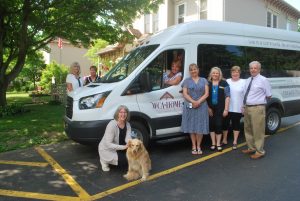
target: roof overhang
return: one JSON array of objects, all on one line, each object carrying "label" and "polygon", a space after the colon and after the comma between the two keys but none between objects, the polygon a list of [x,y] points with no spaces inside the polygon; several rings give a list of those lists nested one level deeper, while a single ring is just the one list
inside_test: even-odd
[{"label": "roof overhang", "polygon": [[286,12],[292,16],[297,19],[300,19],[300,11],[299,11],[295,8],[283,0],[264,0],[269,3],[273,6],[279,9],[284,11],[285,12]]}]

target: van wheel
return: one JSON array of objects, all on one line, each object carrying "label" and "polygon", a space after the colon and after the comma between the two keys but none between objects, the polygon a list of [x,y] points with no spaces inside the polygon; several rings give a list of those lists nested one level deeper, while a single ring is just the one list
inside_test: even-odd
[{"label": "van wheel", "polygon": [[132,128],[132,138],[136,138],[141,140],[146,148],[147,147],[149,146],[149,134],[147,130],[144,125],[139,122],[134,121],[130,123]]},{"label": "van wheel", "polygon": [[268,109],[266,119],[266,133],[268,134],[272,134],[276,133],[276,132],[279,128],[281,124],[281,115],[280,111],[276,108],[273,107],[273,108]]}]

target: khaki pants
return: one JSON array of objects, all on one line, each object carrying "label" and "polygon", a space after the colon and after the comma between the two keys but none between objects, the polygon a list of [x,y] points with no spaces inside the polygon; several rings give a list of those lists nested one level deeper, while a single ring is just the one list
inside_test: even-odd
[{"label": "khaki pants", "polygon": [[245,107],[244,116],[244,131],[246,140],[248,147],[248,149],[253,150],[260,154],[265,154],[264,148],[265,130],[265,108],[264,104],[259,106],[250,106],[252,107],[247,106]]}]

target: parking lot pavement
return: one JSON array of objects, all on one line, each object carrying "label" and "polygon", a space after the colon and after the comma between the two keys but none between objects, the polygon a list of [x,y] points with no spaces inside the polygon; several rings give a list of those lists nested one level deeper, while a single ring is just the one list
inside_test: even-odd
[{"label": "parking lot pavement", "polygon": [[203,163],[199,163],[159,178],[110,195],[103,198],[102,200],[107,201],[119,200],[126,201],[136,200],[137,201],[151,201],[155,200],[164,201],[198,201],[202,200],[207,201],[279,201],[287,200],[292,201],[298,201],[300,196],[300,159],[300,148],[299,144],[300,138],[300,128],[298,123],[296,127],[292,127],[276,135],[267,138],[265,146],[266,152],[266,156],[258,160],[254,160],[240,151],[230,151],[219,157],[213,157]]},{"label": "parking lot pavement", "polygon": [[[190,142],[188,138],[180,138],[154,143],[149,150],[152,161],[153,168],[148,181],[141,184],[139,180],[131,182],[127,182],[122,176],[126,172],[127,168],[126,162],[121,162],[120,167],[113,167],[110,172],[104,172],[100,171],[98,155],[96,147],[87,147],[68,141],[62,143],[38,147],[33,149],[28,149],[9,152],[0,154],[0,200],[30,200],[34,199],[43,200],[96,200],[100,199],[135,200],[162,200],[158,193],[152,192],[154,189],[165,188],[181,184],[188,188],[194,189],[193,175],[198,175],[199,165],[202,168],[212,163],[205,174],[210,173],[210,171],[223,165],[215,161],[224,159],[229,160],[228,164],[237,158],[241,158],[241,152],[232,152],[230,145],[222,152],[208,152],[209,142],[208,136],[204,138],[204,155],[200,156],[191,155],[190,150]],[[298,126],[299,116],[282,122],[285,127],[291,130]],[[210,178],[203,177],[198,179],[207,181],[220,180],[214,176]],[[146,193],[148,194],[147,199],[140,199],[136,197]],[[175,184],[168,184],[174,181],[167,178],[176,177]],[[183,178],[183,174],[187,174],[190,182]],[[174,195],[181,194],[175,190]],[[215,174],[226,178],[223,174]],[[151,190],[146,189],[151,185]],[[197,200],[192,198],[187,200]],[[170,196],[175,200],[176,197]],[[160,178],[166,175],[170,176]],[[240,161],[236,161],[238,165]]]}]

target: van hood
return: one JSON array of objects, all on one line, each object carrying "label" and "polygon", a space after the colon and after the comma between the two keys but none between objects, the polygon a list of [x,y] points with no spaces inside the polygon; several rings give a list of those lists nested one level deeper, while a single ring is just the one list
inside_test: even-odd
[{"label": "van hood", "polygon": [[101,93],[105,92],[110,91],[116,87],[119,83],[92,83],[88,85],[87,86],[81,87],[75,90],[68,95],[69,96],[73,98],[73,100],[78,100],[83,97],[84,97]]}]

